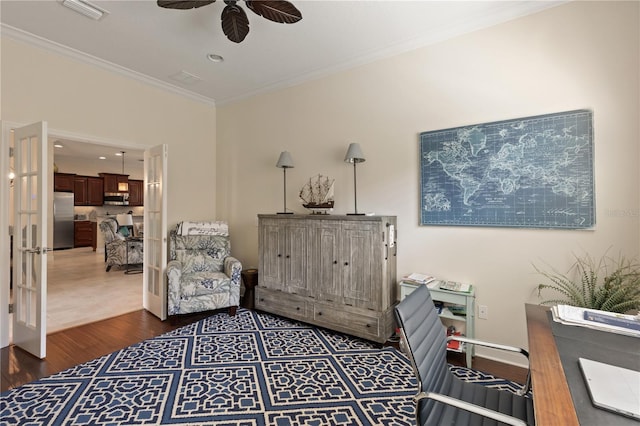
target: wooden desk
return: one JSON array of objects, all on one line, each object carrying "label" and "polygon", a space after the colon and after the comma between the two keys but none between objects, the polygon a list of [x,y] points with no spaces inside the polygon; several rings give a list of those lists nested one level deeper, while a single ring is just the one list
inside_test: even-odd
[{"label": "wooden desk", "polygon": [[526,313],[531,376],[536,424],[537,426],[558,425],[568,426],[579,425],[578,419],[557,349],[555,339],[552,333],[547,314],[549,308],[537,305],[525,304]]}]

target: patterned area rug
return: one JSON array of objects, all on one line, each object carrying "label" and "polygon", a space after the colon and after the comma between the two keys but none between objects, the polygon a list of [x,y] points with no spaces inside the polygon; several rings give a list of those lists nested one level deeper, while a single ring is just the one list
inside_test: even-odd
[{"label": "patterned area rug", "polygon": [[[409,361],[402,353],[392,348],[377,348],[369,342],[274,316],[241,309],[234,318],[222,313],[37,381],[3,393],[0,403],[1,424],[58,425],[124,425],[151,424],[194,425],[412,425],[414,421],[414,404],[412,400],[417,385]],[[453,366],[454,373],[463,379],[506,389],[518,386],[471,369]]]}]

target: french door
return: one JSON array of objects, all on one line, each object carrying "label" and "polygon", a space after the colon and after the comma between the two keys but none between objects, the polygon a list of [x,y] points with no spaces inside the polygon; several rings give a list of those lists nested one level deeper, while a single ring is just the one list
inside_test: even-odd
[{"label": "french door", "polygon": [[48,246],[47,217],[46,211],[48,190],[47,181],[48,172],[47,162],[48,158],[47,147],[47,122],[40,122],[19,128],[14,130],[14,159],[15,173],[14,184],[13,279],[14,303],[13,326],[13,343],[39,358],[46,357],[46,338],[47,252],[51,250]]},{"label": "french door", "polygon": [[166,234],[167,222],[166,182],[168,149],[167,145],[160,145],[145,150],[144,159],[144,183],[145,187],[144,196],[145,213],[144,218],[144,238],[143,307],[163,321],[167,316],[167,298],[165,280],[165,273],[167,261],[167,238]]}]

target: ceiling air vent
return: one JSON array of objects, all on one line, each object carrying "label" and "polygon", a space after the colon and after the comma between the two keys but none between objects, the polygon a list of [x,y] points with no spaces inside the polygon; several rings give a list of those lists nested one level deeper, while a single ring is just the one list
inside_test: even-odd
[{"label": "ceiling air vent", "polygon": [[64,0],[60,3],[66,7],[89,18],[96,20],[100,20],[109,13],[109,12],[101,8],[86,1],[82,0]]},{"label": "ceiling air vent", "polygon": [[169,76],[170,79],[177,81],[186,85],[191,85],[196,83],[202,81],[202,79],[198,77],[183,70]]}]

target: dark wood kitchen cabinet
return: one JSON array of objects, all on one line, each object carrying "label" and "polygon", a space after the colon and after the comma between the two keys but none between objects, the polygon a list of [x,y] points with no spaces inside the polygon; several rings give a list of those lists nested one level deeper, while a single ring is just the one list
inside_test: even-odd
[{"label": "dark wood kitchen cabinet", "polygon": [[144,182],[141,180],[133,180],[129,179],[129,206],[143,206],[144,202]]},{"label": "dark wood kitchen cabinet", "polygon": [[128,175],[121,174],[103,173],[99,173],[99,176],[103,179],[104,183],[104,193],[116,193],[120,192],[125,193],[129,191],[119,191],[118,187],[120,183],[128,183]]},{"label": "dark wood kitchen cabinet", "polygon": [[103,196],[104,190],[103,183],[103,179],[101,178],[89,176],[76,176],[74,182],[74,205],[79,206],[99,206],[103,205]]},{"label": "dark wood kitchen cabinet", "polygon": [[94,247],[94,228],[91,221],[74,221],[74,247]]},{"label": "dark wood kitchen cabinet", "polygon": [[74,182],[76,175],[68,173],[54,173],[54,192],[74,192]]}]

